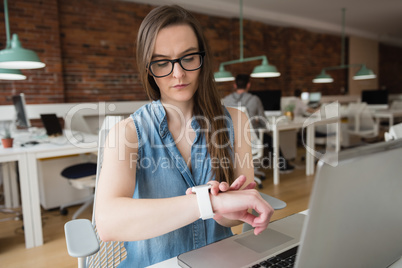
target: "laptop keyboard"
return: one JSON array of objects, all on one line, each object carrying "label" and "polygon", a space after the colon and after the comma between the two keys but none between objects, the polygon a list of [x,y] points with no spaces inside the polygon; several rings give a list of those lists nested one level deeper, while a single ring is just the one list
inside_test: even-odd
[{"label": "laptop keyboard", "polygon": [[253,268],[268,267],[273,268],[294,267],[298,246],[297,246],[288,250],[277,255],[252,266],[250,267]]}]

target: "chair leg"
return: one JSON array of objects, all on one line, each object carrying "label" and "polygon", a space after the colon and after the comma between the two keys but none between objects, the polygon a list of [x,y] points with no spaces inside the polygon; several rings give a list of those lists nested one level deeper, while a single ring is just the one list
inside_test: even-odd
[{"label": "chair leg", "polygon": [[261,178],[255,177],[254,176],[254,180],[257,184],[259,189],[262,189],[263,187],[262,183],[260,179]]},{"label": "chair leg", "polygon": [[72,219],[76,219],[81,213],[91,205],[93,204],[94,198],[92,195],[73,215]]}]

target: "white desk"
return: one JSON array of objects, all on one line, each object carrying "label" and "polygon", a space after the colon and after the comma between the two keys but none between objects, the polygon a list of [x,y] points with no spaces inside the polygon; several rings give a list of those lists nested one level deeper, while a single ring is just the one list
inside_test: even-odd
[{"label": "white desk", "polygon": [[43,244],[43,237],[39,194],[38,159],[48,157],[64,156],[69,155],[97,152],[97,135],[84,134],[84,142],[79,142],[75,141],[74,143],[67,142],[66,144],[60,145],[48,143],[44,143],[29,147],[17,147],[4,149],[0,148],[0,162],[3,163],[17,161],[19,170],[23,216],[26,248],[29,248],[39,246]]},{"label": "white desk", "polygon": [[260,136],[264,132],[268,132],[272,131],[273,145],[273,178],[275,186],[280,183],[279,171],[279,131],[290,130],[295,129],[306,128],[306,142],[305,146],[306,150],[306,175],[310,175],[314,174],[314,157],[316,153],[314,150],[315,146],[315,126],[325,124],[337,123],[336,132],[336,151],[339,151],[340,147],[340,117],[336,117],[322,118],[319,116],[312,116],[307,118],[303,117],[295,117],[293,121],[288,121],[286,117],[281,117],[274,119],[275,121],[270,123],[269,129],[265,130],[260,128]]},{"label": "white desk", "polygon": [[388,119],[389,123],[389,127],[390,126],[394,125],[394,118],[397,117],[402,117],[402,110],[375,110],[373,114],[376,120],[378,127],[380,126],[380,120],[383,119]]},{"label": "white desk", "polygon": [[32,207],[31,196],[32,187],[31,182],[28,177],[27,161],[26,154],[24,148],[6,148],[8,149],[0,148],[0,162],[3,163],[17,162],[20,179],[20,188],[22,207],[25,240],[26,248],[30,248],[35,246],[35,241],[34,226],[32,216],[35,212],[41,214],[38,206],[36,210]]}]

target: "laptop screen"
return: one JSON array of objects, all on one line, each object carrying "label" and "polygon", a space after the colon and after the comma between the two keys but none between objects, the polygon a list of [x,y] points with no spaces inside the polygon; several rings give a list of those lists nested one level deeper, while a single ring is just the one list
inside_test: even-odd
[{"label": "laptop screen", "polygon": [[41,114],[41,120],[46,130],[46,134],[49,136],[59,136],[63,135],[63,130],[59,120],[56,114]]}]

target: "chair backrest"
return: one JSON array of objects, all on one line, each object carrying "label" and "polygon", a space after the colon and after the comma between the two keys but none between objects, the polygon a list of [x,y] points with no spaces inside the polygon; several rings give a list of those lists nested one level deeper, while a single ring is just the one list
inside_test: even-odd
[{"label": "chair backrest", "polygon": [[[100,250],[95,254],[87,258],[87,263],[86,267],[116,267],[126,256],[126,251],[123,242],[117,241],[105,242],[101,241],[97,232],[95,218],[95,202],[94,202],[92,218],[92,224],[98,239],[100,243]],[[97,185],[102,165],[103,157],[103,151],[106,139],[110,129],[119,122],[125,118],[122,116],[106,116],[104,120],[101,128],[99,132],[98,151],[97,161],[96,184]],[[96,199],[96,187],[95,188],[95,201]]]},{"label": "chair backrest", "polygon": [[391,105],[390,109],[393,110],[402,110],[402,100],[394,100]]},{"label": "chair backrest", "polygon": [[378,127],[374,119],[372,114],[368,108],[366,103],[350,103],[348,107],[348,129],[351,133],[365,137],[372,136],[378,136]]},{"label": "chair backrest", "polygon": [[402,139],[402,123],[399,123],[399,124],[391,126],[388,132],[385,132],[384,135],[385,141],[390,141],[398,139]]},{"label": "chair backrest", "polygon": [[250,129],[251,143],[253,159],[259,159],[263,157],[264,147],[262,138],[262,134],[258,133],[257,134],[257,130],[253,129],[251,124],[249,115],[246,107],[244,106],[235,106],[237,107],[233,107],[245,113],[248,119],[248,124],[250,124]]}]

